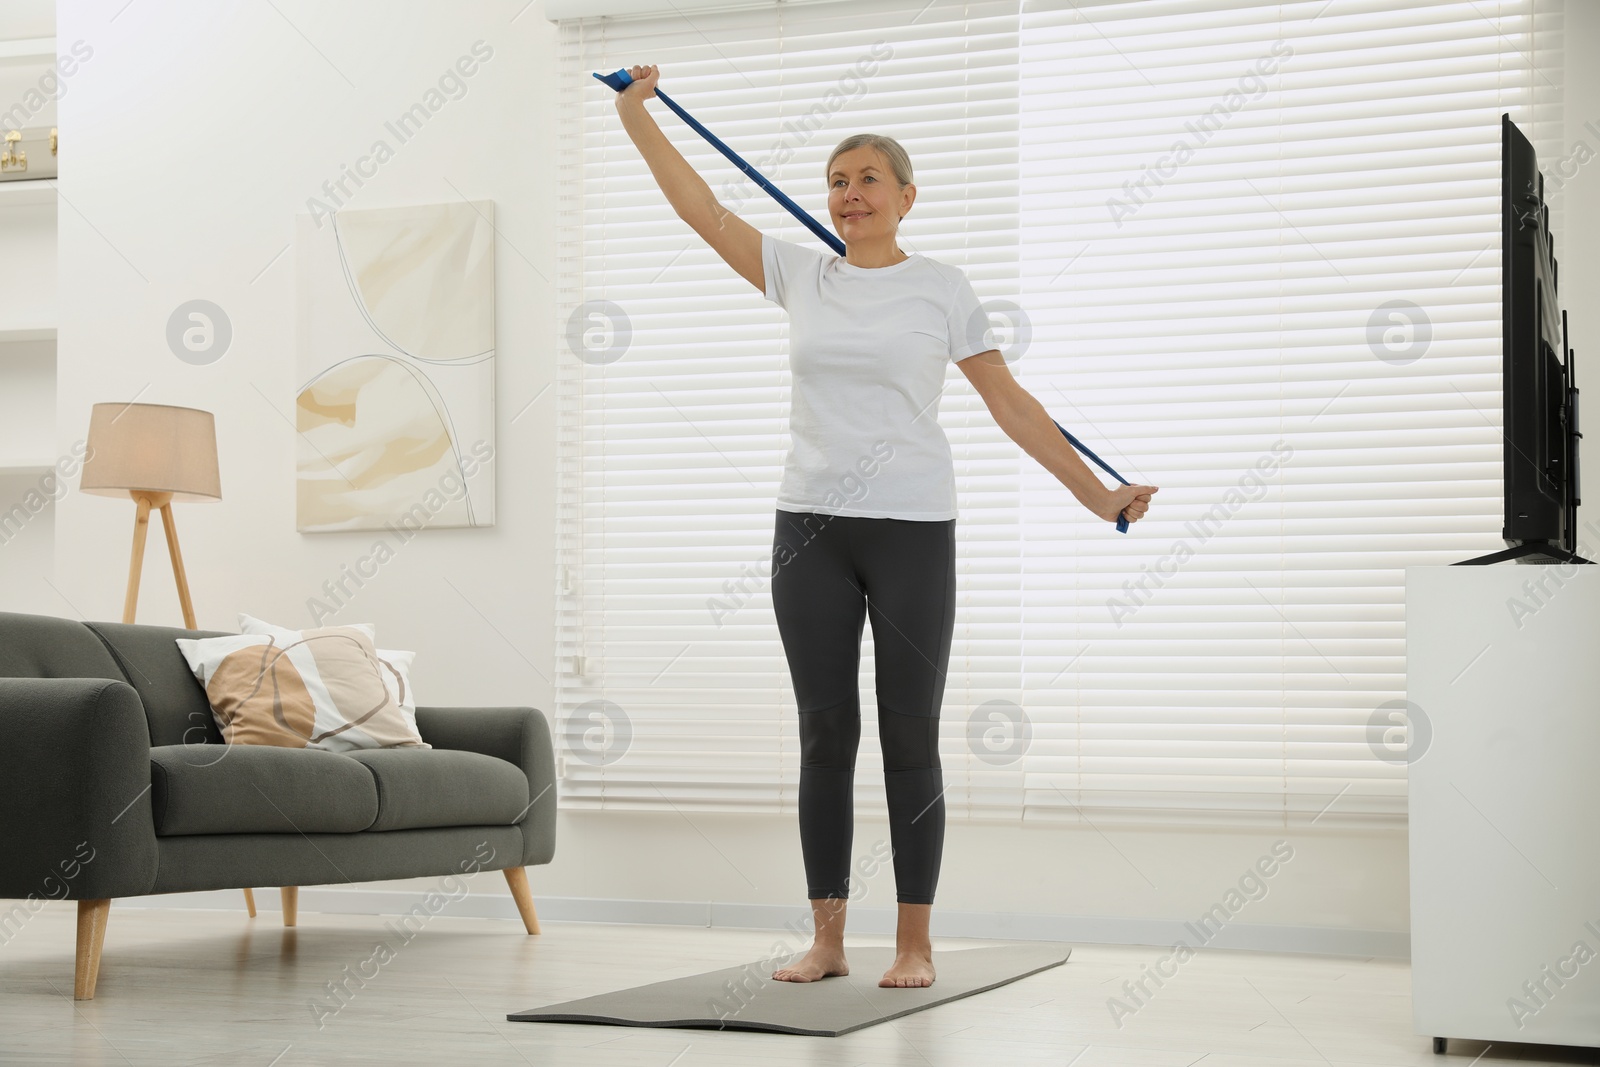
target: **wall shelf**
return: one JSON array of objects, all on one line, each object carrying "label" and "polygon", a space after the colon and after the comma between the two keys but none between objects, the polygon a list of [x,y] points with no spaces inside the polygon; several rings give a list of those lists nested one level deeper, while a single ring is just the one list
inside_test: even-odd
[{"label": "wall shelf", "polygon": [[58,200],[55,179],[44,178],[11,180],[0,182],[0,208],[46,205],[55,206]]},{"label": "wall shelf", "polygon": [[36,341],[54,341],[57,337],[56,327],[40,324],[13,326],[0,326],[0,343]]},{"label": "wall shelf", "polygon": [[0,40],[0,60],[19,59],[37,59],[48,60],[53,63],[57,55],[56,37]]},{"label": "wall shelf", "polygon": [[[63,446],[56,441],[58,228],[62,200],[57,179],[8,175],[0,184],[0,226],[6,255],[0,258],[0,609],[26,612],[61,611],[60,597],[49,583],[55,578],[56,501],[49,488],[67,480],[56,477],[56,458]],[[4,75],[0,109],[18,102],[29,89],[57,82],[58,39],[53,34],[56,4],[43,0],[21,4],[0,0],[0,74]],[[46,128],[58,125],[54,100],[41,109],[31,105],[16,110],[25,126]]]},{"label": "wall shelf", "polygon": [[[10,177],[0,183],[0,232],[4,233],[5,256],[0,258],[0,517],[0,609],[29,612],[60,612],[59,594],[49,584],[55,577],[56,500],[50,488],[67,480],[56,476],[56,456],[62,447],[55,438],[58,252],[57,243],[61,199],[56,178]],[[0,30],[10,30],[8,39],[0,39],[0,71],[5,79],[1,109],[17,102],[26,87],[51,84],[44,77],[55,76],[59,41],[52,33],[54,3],[0,3]],[[57,126],[53,100],[48,108],[20,110],[25,126]]]}]

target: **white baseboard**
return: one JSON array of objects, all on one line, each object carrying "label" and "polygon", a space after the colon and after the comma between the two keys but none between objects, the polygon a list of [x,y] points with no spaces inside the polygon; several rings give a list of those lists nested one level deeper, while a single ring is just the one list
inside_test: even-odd
[{"label": "white baseboard", "polygon": [[[1263,952],[1410,959],[1409,934],[1404,932],[1229,922],[1203,940],[1191,921],[1164,919],[944,911],[934,908],[930,930],[935,937],[1005,940],[1043,940],[1073,943],[1171,947],[1181,939],[1191,946]],[[788,934],[801,949],[809,935],[809,907],[783,905],[534,896],[540,922],[584,922],[768,930]],[[299,892],[298,911],[329,914],[402,915],[419,906],[427,891],[384,890],[332,887],[304,887]],[[241,889],[116,899],[115,907],[245,911]],[[470,893],[437,909],[437,914],[521,921],[508,891]],[[852,906],[848,912],[851,933],[894,935],[896,924],[895,909]],[[279,894],[271,889],[256,889],[257,911],[279,912]]]}]

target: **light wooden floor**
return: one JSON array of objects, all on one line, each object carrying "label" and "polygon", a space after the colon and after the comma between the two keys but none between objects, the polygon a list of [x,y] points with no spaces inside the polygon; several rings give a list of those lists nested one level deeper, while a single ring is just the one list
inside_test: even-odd
[{"label": "light wooden floor", "polygon": [[[300,912],[298,928],[284,929],[275,910],[251,920],[239,912],[112,907],[96,999],[72,1000],[74,907],[52,901],[0,949],[0,1063],[106,1065],[458,1064],[623,1067],[863,1065],[898,1067],[1013,1067],[1309,1067],[1494,1063],[1600,1063],[1594,1050],[1452,1040],[1449,1057],[1434,1057],[1428,1038],[1411,1034],[1408,966],[1402,962],[1206,950],[1182,967],[1135,1016],[1115,1026],[1106,999],[1162,951],[1143,947],[1079,946],[1068,963],[1005,987],[832,1039],[730,1032],[507,1022],[508,1011],[765,958],[780,935],[770,932],[543,922],[543,935],[529,938],[517,922],[436,916],[319,1029],[308,1005],[346,967],[362,971],[380,937],[395,940],[384,918]],[[989,943],[935,939],[936,953]],[[892,944],[892,938],[847,938],[847,944]]]}]

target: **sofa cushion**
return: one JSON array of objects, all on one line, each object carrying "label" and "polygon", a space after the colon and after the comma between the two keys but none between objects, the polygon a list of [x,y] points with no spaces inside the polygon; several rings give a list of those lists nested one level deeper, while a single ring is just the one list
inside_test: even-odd
[{"label": "sofa cushion", "polygon": [[343,755],[305,748],[293,749],[267,746],[195,744],[151,747],[152,808],[157,836],[241,833],[354,833],[371,827],[379,812],[377,785],[368,769]]},{"label": "sofa cushion", "polygon": [[442,749],[392,748],[346,752],[341,757],[364,765],[376,783],[379,809],[376,820],[367,828],[377,831],[475,825],[505,825],[516,823],[529,806],[528,778],[523,770],[508,761],[474,752]]},{"label": "sofa cushion", "polygon": [[124,676],[140,695],[148,719],[152,746],[172,746],[210,742],[219,744],[223,741],[204,691],[175,642],[177,638],[193,639],[220,636],[222,632],[136,623],[87,622],[82,625],[97,636],[117,662]]}]

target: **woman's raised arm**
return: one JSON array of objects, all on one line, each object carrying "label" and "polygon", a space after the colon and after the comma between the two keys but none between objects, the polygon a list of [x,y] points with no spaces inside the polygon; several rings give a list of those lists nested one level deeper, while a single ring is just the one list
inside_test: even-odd
[{"label": "woman's raised arm", "polygon": [[652,174],[678,216],[700,235],[732,268],[764,294],[765,288],[760,232],[719,203],[703,178],[699,175],[665,135],[645,107],[645,101],[654,95],[660,68],[635,65],[628,70],[634,81],[616,95],[616,105],[624,128],[647,163]]}]

